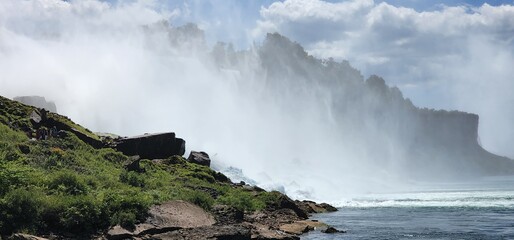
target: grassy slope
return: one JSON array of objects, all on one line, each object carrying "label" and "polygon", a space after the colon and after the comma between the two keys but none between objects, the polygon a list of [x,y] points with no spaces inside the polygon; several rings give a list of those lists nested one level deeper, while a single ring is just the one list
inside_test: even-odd
[{"label": "grassy slope", "polygon": [[[27,117],[34,108],[0,97],[0,234],[5,235],[15,232],[44,233],[57,233],[92,234],[102,231],[115,224],[132,225],[144,219],[149,206],[168,200],[179,199],[190,201],[209,210],[213,204],[225,204],[249,211],[261,209],[278,197],[275,193],[260,193],[256,196],[244,190],[216,180],[220,175],[209,168],[186,162],[182,157],[176,156],[161,162],[141,161],[141,167],[145,170],[140,173],[125,170],[124,166],[130,161],[128,157],[111,149],[95,149],[81,141],[74,134],[69,134],[65,137],[37,141],[29,139],[24,132],[17,130],[25,126],[33,127]],[[90,136],[94,134],[62,116],[54,115],[55,119],[60,119]],[[212,197],[206,192],[215,192],[218,196]]]}]

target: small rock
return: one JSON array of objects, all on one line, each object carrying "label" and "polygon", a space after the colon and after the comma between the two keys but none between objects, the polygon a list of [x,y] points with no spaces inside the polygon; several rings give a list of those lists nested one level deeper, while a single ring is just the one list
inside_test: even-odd
[{"label": "small rock", "polygon": [[107,238],[110,240],[118,240],[131,238],[133,235],[131,232],[123,228],[119,225],[117,225],[113,227],[107,232]]},{"label": "small rock", "polygon": [[18,147],[20,151],[24,154],[26,154],[30,153],[30,147],[27,145],[23,144],[19,144]]},{"label": "small rock", "polygon": [[333,227],[329,227],[326,229],[321,231],[324,233],[330,234],[335,233],[346,233],[346,231],[342,231],[338,230]]},{"label": "small rock", "polygon": [[209,167],[211,162],[211,161],[208,154],[204,152],[200,152],[192,151],[191,152],[188,158],[187,159],[189,162],[194,163],[205,166]]},{"label": "small rock", "polygon": [[34,125],[39,124],[42,120],[42,119],[39,113],[35,110],[33,110],[30,115],[30,120]]},{"label": "small rock", "polygon": [[130,157],[130,160],[131,162],[125,166],[125,169],[128,171],[132,171],[140,173],[144,172],[146,170],[143,168],[141,168],[140,163],[140,157],[137,155],[135,156]]}]

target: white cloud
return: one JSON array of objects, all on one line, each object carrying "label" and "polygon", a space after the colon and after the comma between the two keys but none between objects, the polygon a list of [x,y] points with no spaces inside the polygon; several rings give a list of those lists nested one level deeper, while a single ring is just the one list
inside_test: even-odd
[{"label": "white cloud", "polygon": [[[390,84],[399,86],[409,98],[422,107],[430,107],[465,110],[478,113],[482,116],[481,126],[482,144],[498,153],[514,156],[514,150],[508,145],[514,141],[514,134],[508,131],[502,132],[498,129],[513,129],[514,113],[502,110],[513,108],[514,96],[504,91],[505,88],[512,89],[514,80],[511,66],[514,62],[514,5],[493,6],[486,4],[479,7],[465,6],[456,6],[450,7],[442,5],[435,11],[417,11],[411,8],[399,7],[383,2],[353,0],[331,3],[320,0],[287,0],[283,2],[276,2],[261,10],[261,18],[253,32],[256,37],[265,32],[277,31],[304,45],[311,54],[324,58],[347,59],[354,66],[366,75],[375,74],[383,76]],[[504,119],[500,127],[494,122]],[[500,138],[506,144],[498,144]],[[416,85],[416,88],[404,87]]]}]

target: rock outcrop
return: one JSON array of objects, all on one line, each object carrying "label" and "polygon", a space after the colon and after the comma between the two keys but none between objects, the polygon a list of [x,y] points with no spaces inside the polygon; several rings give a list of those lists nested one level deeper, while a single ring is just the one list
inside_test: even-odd
[{"label": "rock outcrop", "polygon": [[334,212],[338,209],[326,203],[318,203],[311,201],[306,200],[302,201],[300,201],[296,200],[295,203],[305,212],[309,214],[318,213]]},{"label": "rock outcrop", "polygon": [[299,218],[304,219],[308,218],[308,212],[304,211],[302,208],[286,195],[280,194],[277,201],[273,204],[269,206],[268,205],[268,210],[275,211],[275,210],[288,209],[292,210]]},{"label": "rock outcrop", "polygon": [[164,159],[176,155],[183,155],[185,152],[185,141],[180,138],[176,138],[175,133],[171,132],[166,133],[146,134],[144,135],[117,139],[112,145],[112,147],[126,155],[131,156],[137,155],[144,159]]},{"label": "rock outcrop", "polygon": [[52,112],[57,113],[57,108],[55,103],[51,101],[46,101],[45,97],[37,96],[17,96],[19,97],[14,97],[13,100],[23,103],[27,105],[33,106],[38,108],[42,108]]}]

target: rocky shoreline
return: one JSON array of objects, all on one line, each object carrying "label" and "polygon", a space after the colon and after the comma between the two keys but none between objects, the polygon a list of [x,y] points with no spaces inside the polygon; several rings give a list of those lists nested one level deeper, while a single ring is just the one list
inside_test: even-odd
[{"label": "rocky shoreline", "polygon": [[[251,213],[246,213],[225,205],[216,205],[210,213],[191,203],[179,200],[168,202],[153,206],[149,211],[149,216],[146,221],[131,227],[114,226],[104,233],[96,236],[59,236],[55,235],[45,236],[37,236],[20,233],[14,234],[6,239],[19,240],[77,239],[100,239],[111,240],[134,239],[170,240],[181,239],[258,239],[262,240],[267,239],[293,240],[300,239],[300,235],[312,231],[321,231],[327,233],[344,233],[322,222],[307,218],[313,213],[331,212],[336,209],[327,204],[318,204],[308,201],[294,201],[282,194],[282,200],[279,206],[271,206],[265,210]],[[303,211],[310,208],[309,212]]]},{"label": "rocky shoreline", "polygon": [[[193,204],[182,201],[173,201],[154,206],[149,211],[150,215],[144,223],[138,224],[133,229],[127,229],[118,225],[111,228],[106,234],[99,237],[99,239],[117,240],[124,239],[160,239],[164,240],[179,239],[278,239],[287,240],[300,239],[299,236],[310,231],[318,230],[328,233],[345,233],[316,220],[309,220],[307,216],[314,212],[305,212],[301,209],[301,205],[306,206],[306,202],[297,202],[293,201],[284,195],[280,206],[271,207],[264,210],[251,213],[246,213],[225,205],[216,205],[210,213]],[[317,210],[324,212],[333,211],[332,207],[324,208],[317,204]]]},{"label": "rocky shoreline", "polygon": [[[105,232],[94,236],[58,235],[49,235],[37,236],[20,233],[14,234],[7,238],[13,240],[87,239],[117,240],[130,239],[174,240],[184,239],[250,239],[263,240],[268,239],[291,240],[300,239],[301,235],[311,231],[321,231],[328,234],[339,233],[346,233],[319,221],[308,218],[315,213],[324,213],[338,211],[335,207],[325,203],[317,203],[310,201],[294,201],[283,194],[276,192],[279,197],[279,201],[263,210],[254,212],[245,212],[226,205],[215,205],[210,212],[189,202],[178,200],[171,201],[152,206],[148,211],[149,215],[145,221],[134,226],[127,226],[123,227],[119,225],[112,227]],[[263,190],[259,188],[246,185],[234,184],[234,187],[245,188],[256,193]]]}]

